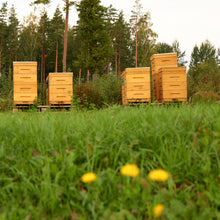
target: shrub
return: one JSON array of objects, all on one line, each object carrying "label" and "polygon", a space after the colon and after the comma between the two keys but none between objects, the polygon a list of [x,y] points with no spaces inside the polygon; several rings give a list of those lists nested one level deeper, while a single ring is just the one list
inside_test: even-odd
[{"label": "shrub", "polygon": [[13,104],[13,83],[12,79],[9,78],[6,74],[2,74],[2,76],[0,78],[0,110],[6,110],[10,108]]}]

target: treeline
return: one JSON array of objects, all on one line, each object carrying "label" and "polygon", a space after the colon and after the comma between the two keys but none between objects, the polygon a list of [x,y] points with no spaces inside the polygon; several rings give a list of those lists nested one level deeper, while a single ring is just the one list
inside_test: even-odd
[{"label": "treeline", "polygon": [[[78,14],[77,26],[68,26],[68,37],[66,41],[67,45],[66,71],[74,73],[74,77],[78,77],[83,80],[88,81],[92,78],[94,74],[99,75],[114,73],[118,76],[126,67],[137,67],[150,66],[150,57],[156,53],[162,53],[177,52],[179,66],[186,65],[185,56],[185,51],[181,51],[178,40],[174,42],[170,45],[163,42],[156,42],[158,36],[152,28],[151,16],[149,12],[143,12],[140,0],[136,0],[135,4],[131,12],[131,16],[129,22],[125,20],[123,11],[118,11],[111,6],[107,7],[102,6],[99,0],[82,0],[78,3],[66,1],[65,13],[67,14],[70,7],[76,7]],[[64,19],[61,8],[57,7],[51,20],[45,6],[38,18],[33,12],[21,23],[18,19],[14,7],[8,8],[7,3],[3,3],[0,7],[0,72],[10,78],[12,78],[13,61],[38,61],[38,78],[39,82],[44,83],[49,72],[62,72],[64,63],[63,58],[65,41],[64,36],[65,24],[68,25],[66,18]],[[189,86],[189,95],[201,90],[206,90],[210,89],[219,94],[220,88],[219,51],[210,42],[206,41],[199,46],[195,45],[191,57],[188,74]],[[42,4],[47,5],[53,2],[48,0],[35,0],[32,4]]]},{"label": "treeline", "polygon": [[[125,21],[123,11],[119,12],[111,6],[107,7],[102,6],[99,0],[82,0],[79,4],[71,7],[76,7],[79,16],[76,26],[68,27],[67,71],[74,72],[74,75],[81,73],[83,78],[87,77],[89,72],[90,79],[93,74],[103,74],[113,72],[120,74],[126,67],[145,66],[150,66],[150,56],[155,53],[175,51],[179,52],[182,59],[186,53],[180,53],[179,43],[175,41],[172,46],[165,43],[156,43],[157,35],[152,29],[152,24],[149,12],[143,13],[140,9],[141,5],[139,0],[134,6],[130,22]],[[40,81],[44,81],[46,76],[50,72],[62,71],[64,35],[65,20],[62,14],[62,9],[57,7],[53,17],[50,19],[46,10],[42,10],[40,18],[36,17],[32,12],[21,24],[17,18],[14,7],[8,9],[7,4],[3,2],[0,12],[0,28],[1,32],[0,59],[0,72],[10,75],[12,71],[12,61],[38,61],[39,77]],[[137,54],[137,64],[135,58]]]}]

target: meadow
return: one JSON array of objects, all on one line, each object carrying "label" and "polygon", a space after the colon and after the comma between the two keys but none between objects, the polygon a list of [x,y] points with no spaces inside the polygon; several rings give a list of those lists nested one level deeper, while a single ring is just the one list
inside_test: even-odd
[{"label": "meadow", "polygon": [[[163,106],[150,106],[126,107],[114,106],[101,110],[40,113],[36,112],[0,113],[0,220],[33,219],[52,219],[59,220],[63,219],[94,220],[98,219],[117,220],[126,219],[130,220],[167,219],[171,220],[190,219],[220,219],[220,103],[207,104]],[[169,178],[164,181],[154,181],[148,176],[149,172],[156,169],[163,169],[169,173]],[[123,175],[121,168],[127,164],[136,164],[140,171],[135,177]],[[89,183],[80,178],[85,174],[91,172],[97,176]],[[157,217],[153,210],[157,204],[162,204],[165,210]]]}]

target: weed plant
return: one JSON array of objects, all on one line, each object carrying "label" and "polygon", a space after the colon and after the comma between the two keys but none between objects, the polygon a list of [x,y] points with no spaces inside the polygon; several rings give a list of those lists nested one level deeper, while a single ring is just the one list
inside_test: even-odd
[{"label": "weed plant", "polygon": [[[163,204],[165,208],[159,219],[171,220],[188,219],[220,219],[220,156],[220,107],[219,103],[209,105],[151,106],[127,107],[113,106],[107,109],[80,112],[75,111],[60,113],[45,112],[40,114],[36,112],[26,113],[0,113],[0,220],[17,219],[89,219],[93,220],[98,219],[154,219],[153,207],[158,204]],[[164,182],[151,181],[148,176],[149,171],[159,168],[166,170],[169,174],[169,179]],[[119,171],[127,163],[138,165],[140,172],[137,177],[124,176]],[[92,183],[83,183],[81,177],[85,174],[91,172],[98,176]]]}]

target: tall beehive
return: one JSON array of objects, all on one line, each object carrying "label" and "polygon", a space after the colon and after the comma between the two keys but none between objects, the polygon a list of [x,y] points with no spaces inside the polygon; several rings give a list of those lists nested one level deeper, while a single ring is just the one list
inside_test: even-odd
[{"label": "tall beehive", "polygon": [[150,68],[126,68],[126,69],[122,74],[121,76],[122,80],[122,104],[125,104],[131,102],[151,102],[150,80]]},{"label": "tall beehive", "polygon": [[47,86],[47,91],[46,89],[47,97],[47,105],[66,104],[71,104],[71,100],[73,93],[73,73],[49,73],[49,74],[46,80]]},{"label": "tall beehive", "polygon": [[163,103],[167,101],[187,101],[187,82],[186,67],[163,67],[165,68],[160,68],[159,73],[159,101]]},{"label": "tall beehive", "polygon": [[14,104],[33,104],[37,97],[37,62],[13,62],[13,82],[14,92],[13,96],[14,100]]},{"label": "tall beehive", "polygon": [[159,100],[159,69],[163,67],[176,67],[178,66],[177,59],[177,53],[164,53],[162,54],[155,54],[151,56],[151,65],[152,73],[153,91],[153,96],[154,100]]}]

